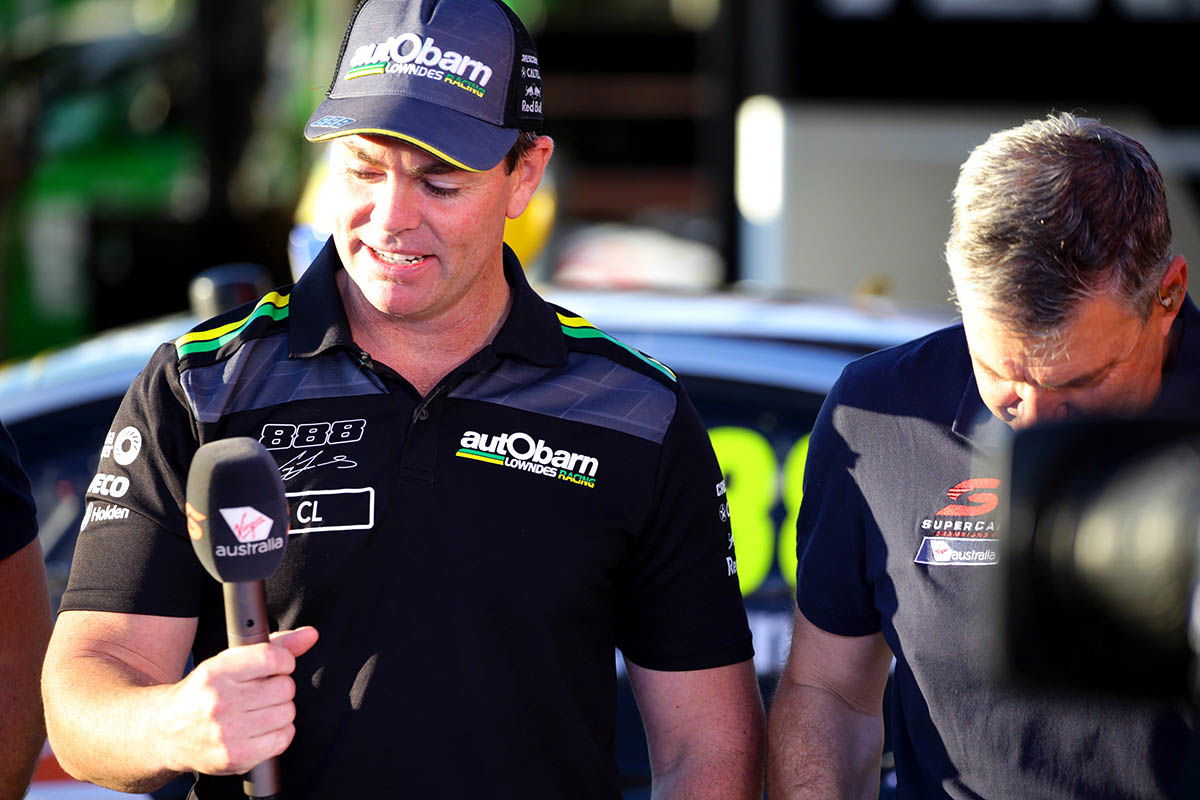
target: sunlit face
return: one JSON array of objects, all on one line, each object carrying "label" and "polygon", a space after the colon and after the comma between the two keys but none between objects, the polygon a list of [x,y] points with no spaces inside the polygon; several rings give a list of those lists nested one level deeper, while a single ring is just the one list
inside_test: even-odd
[{"label": "sunlit face", "polygon": [[415,323],[470,308],[482,293],[505,290],[501,264],[505,218],[521,213],[542,173],[539,167],[533,177],[525,162],[509,175],[503,162],[487,172],[470,172],[456,168],[421,149],[390,137],[355,135],[334,140],[327,191],[332,192],[330,206],[334,211],[334,240],[342,262],[356,290],[345,299],[349,314],[376,312]]},{"label": "sunlit face", "polygon": [[1082,300],[1075,314],[1055,338],[1025,337],[985,312],[970,291],[959,291],[964,326],[981,399],[993,414],[1015,429],[1078,415],[1109,413],[1136,413],[1149,407],[1159,391],[1171,327],[1183,293],[1177,293],[1169,307],[1157,304],[1146,322],[1134,311],[1105,295]]}]

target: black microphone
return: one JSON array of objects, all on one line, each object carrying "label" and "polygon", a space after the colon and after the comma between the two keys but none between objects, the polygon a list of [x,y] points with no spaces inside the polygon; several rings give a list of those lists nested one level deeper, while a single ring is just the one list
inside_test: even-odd
[{"label": "black microphone", "polygon": [[[193,458],[187,480],[186,501],[187,527],[195,552],[206,570],[222,584],[229,647],[268,642],[270,632],[263,581],[271,576],[279,566],[285,552],[290,516],[282,480],[275,460],[259,442],[247,436],[214,441],[199,447]],[[245,776],[244,791],[250,798],[273,799],[280,793],[280,775],[274,757],[252,768]]]}]

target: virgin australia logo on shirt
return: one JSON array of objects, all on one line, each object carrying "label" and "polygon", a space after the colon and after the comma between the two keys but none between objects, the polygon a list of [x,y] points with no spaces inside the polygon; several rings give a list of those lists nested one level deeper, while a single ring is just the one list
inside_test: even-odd
[{"label": "virgin australia logo on shirt", "polygon": [[973,539],[925,536],[914,559],[914,563],[936,566],[967,566],[992,565],[997,563],[997,539]]}]

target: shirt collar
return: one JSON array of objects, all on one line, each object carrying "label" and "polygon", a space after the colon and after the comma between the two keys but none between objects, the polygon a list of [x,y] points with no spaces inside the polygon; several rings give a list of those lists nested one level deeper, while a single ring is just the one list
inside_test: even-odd
[{"label": "shirt collar", "polygon": [[[1188,295],[1185,299],[1173,328],[1174,351],[1165,368],[1159,395],[1149,411],[1156,416],[1183,413],[1194,414],[1197,400],[1200,395],[1200,310]],[[988,410],[980,397],[968,354],[967,379],[952,429],[957,434],[980,447],[993,446],[1001,443],[1012,435],[1011,428]]]},{"label": "shirt collar", "polygon": [[310,357],[335,347],[355,348],[336,280],[336,273],[343,267],[331,237],[293,287],[289,304],[292,310],[289,338],[290,355],[294,357]]},{"label": "shirt collar", "polygon": [[1162,385],[1159,395],[1151,409],[1156,415],[1171,415],[1182,413],[1193,417],[1196,413],[1197,401],[1200,396],[1200,311],[1188,294],[1184,300],[1173,326],[1173,349],[1164,372]]},{"label": "shirt collar", "polygon": [[989,448],[996,447],[1006,442],[1013,432],[1009,426],[994,415],[981,400],[968,353],[967,360],[967,379],[952,427],[955,433],[979,448]]},{"label": "shirt collar", "polygon": [[491,346],[497,354],[514,355],[543,366],[556,366],[565,363],[567,351],[560,321],[554,308],[544,300],[531,288],[520,263],[514,252],[505,244],[503,258],[504,274],[512,292],[512,304],[507,317]]},{"label": "shirt collar", "polygon": [[[310,357],[335,347],[356,349],[337,285],[336,274],[343,267],[331,237],[294,287],[289,305],[293,314],[289,335],[290,353],[296,357]],[[504,274],[512,293],[511,307],[490,348],[499,355],[514,355],[541,366],[554,366],[565,363],[567,351],[557,313],[530,286],[520,263],[513,251],[505,244],[503,254]]]}]

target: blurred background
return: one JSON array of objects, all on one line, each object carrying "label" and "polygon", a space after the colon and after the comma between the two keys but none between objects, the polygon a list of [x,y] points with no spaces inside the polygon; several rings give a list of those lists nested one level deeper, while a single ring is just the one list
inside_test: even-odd
[{"label": "blurred background", "polygon": [[[789,644],[795,573],[795,524],[811,426],[825,393],[848,360],[944,326],[954,317],[942,253],[958,165],[990,133],[1060,109],[1097,117],[1144,142],[1165,172],[1178,251],[1200,260],[1200,117],[1191,86],[1200,0],[507,0],[533,33],[542,63],[547,132],[558,143],[550,174],[527,212],[505,236],[551,299],[670,364],[682,375],[723,467],[761,687],[768,700]],[[258,289],[292,282],[326,237],[321,192],[324,147],[305,143],[301,129],[327,88],[353,0],[0,0],[0,415],[17,440],[37,498],[42,546],[54,599],[62,592],[102,442],[120,398],[153,349],[215,311],[188,306],[194,278],[217,267],[226,280],[266,271]],[[618,700],[618,754],[626,800],[649,798],[649,770],[636,706],[624,680]],[[72,785],[47,751],[31,799],[103,800],[111,795]],[[895,789],[890,753],[884,752],[880,797]],[[156,793],[157,800],[180,800],[186,780]]]},{"label": "blurred background", "polygon": [[[547,131],[559,145],[554,174],[536,210],[510,237],[538,278],[576,286],[654,286],[693,290],[727,287],[884,295],[919,304],[944,304],[949,289],[941,256],[957,165],[989,132],[1059,109],[1095,115],[1144,141],[1168,175],[1178,250],[1200,254],[1196,201],[1200,118],[1190,87],[1198,0],[509,0],[535,36],[544,66]],[[297,225],[320,232],[318,180],[322,149],[302,140],[302,125],[325,91],[353,0],[0,0],[0,361],[25,356],[106,329],[186,308],[189,280],[217,264],[252,262],[266,267],[276,285],[291,281],[288,241],[299,258]]]}]

